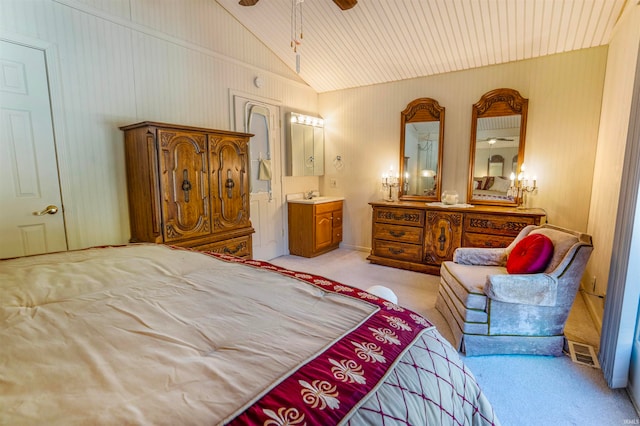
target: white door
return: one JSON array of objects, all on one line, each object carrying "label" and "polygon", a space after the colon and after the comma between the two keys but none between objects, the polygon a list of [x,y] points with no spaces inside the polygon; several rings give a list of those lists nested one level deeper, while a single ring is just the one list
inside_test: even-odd
[{"label": "white door", "polygon": [[254,134],[249,143],[251,187],[250,200],[250,216],[252,224],[256,232],[253,236],[253,257],[262,260],[269,260],[284,254],[284,215],[281,182],[281,149],[280,144],[279,107],[265,103],[234,95],[235,121],[236,130]]},{"label": "white door", "polygon": [[67,246],[57,165],[44,51],[4,41],[0,42],[0,258],[67,250]]}]

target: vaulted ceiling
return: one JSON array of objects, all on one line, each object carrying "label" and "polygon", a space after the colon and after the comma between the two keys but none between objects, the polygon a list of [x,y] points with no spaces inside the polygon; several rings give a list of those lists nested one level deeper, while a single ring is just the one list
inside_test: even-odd
[{"label": "vaulted ceiling", "polygon": [[296,71],[296,54],[299,54],[299,76],[319,93],[431,75],[514,61],[608,44],[615,24],[627,3],[637,0],[361,0],[351,9],[343,11],[331,0],[293,0],[302,6],[302,37],[295,53],[291,47],[292,31],[292,0],[262,0],[253,6],[240,6],[237,0],[215,0],[222,6],[291,68]]}]

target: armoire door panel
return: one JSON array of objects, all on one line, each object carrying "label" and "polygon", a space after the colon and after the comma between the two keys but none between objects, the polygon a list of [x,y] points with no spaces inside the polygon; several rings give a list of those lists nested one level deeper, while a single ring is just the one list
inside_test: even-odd
[{"label": "armoire door panel", "polygon": [[162,187],[165,242],[206,235],[211,232],[210,224],[208,174],[206,142],[206,135],[190,132],[167,131],[160,129],[159,133],[161,158],[161,189]]},{"label": "armoire door panel", "polygon": [[246,141],[229,138],[216,138],[214,143],[210,141],[211,146],[210,153],[210,162],[212,177],[211,181],[214,186],[212,193],[214,231],[244,227],[249,224],[249,178],[246,166],[248,159],[248,153]]}]

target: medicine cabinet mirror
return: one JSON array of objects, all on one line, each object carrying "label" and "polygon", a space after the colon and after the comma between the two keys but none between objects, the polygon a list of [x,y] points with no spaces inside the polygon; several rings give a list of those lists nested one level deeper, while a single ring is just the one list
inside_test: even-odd
[{"label": "medicine cabinet mirror", "polygon": [[286,113],[285,121],[287,148],[287,162],[286,173],[290,176],[320,176],[324,174],[324,120],[321,118],[294,112]]},{"label": "medicine cabinet mirror", "polygon": [[440,106],[436,100],[429,98],[419,98],[409,103],[401,115],[400,161],[399,192],[401,200],[409,200],[439,201],[441,196],[442,158],[444,136],[445,108]]}]

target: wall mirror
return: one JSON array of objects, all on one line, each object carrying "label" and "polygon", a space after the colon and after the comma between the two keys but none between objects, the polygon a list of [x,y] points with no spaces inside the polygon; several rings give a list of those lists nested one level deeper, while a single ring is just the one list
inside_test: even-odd
[{"label": "wall mirror", "polygon": [[319,117],[315,117],[294,112],[286,113],[285,123],[286,131],[287,151],[286,174],[289,176],[320,176],[324,174],[324,120]]},{"label": "wall mirror", "polygon": [[400,173],[399,188],[400,199],[407,200],[439,201],[441,194],[441,177],[442,157],[444,136],[445,108],[440,106],[438,102],[430,98],[420,98],[409,103],[401,115],[400,164],[399,169]]},{"label": "wall mirror", "polygon": [[503,88],[491,91],[483,95],[479,101],[473,105],[472,116],[468,190],[467,199],[469,203],[476,204],[516,206],[517,202],[516,198],[511,192],[511,173],[518,174],[519,167],[523,165],[528,104],[528,100],[522,97],[517,90]]}]

